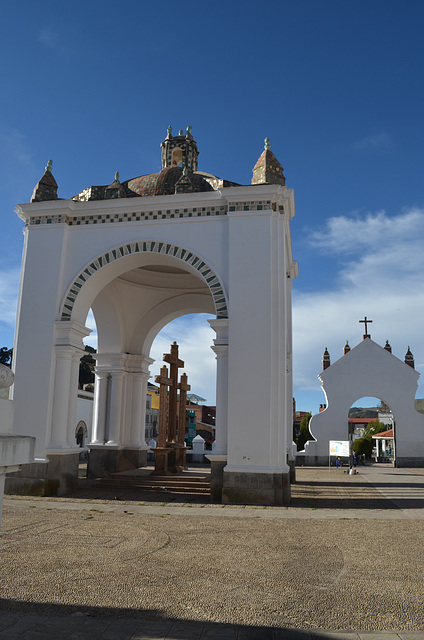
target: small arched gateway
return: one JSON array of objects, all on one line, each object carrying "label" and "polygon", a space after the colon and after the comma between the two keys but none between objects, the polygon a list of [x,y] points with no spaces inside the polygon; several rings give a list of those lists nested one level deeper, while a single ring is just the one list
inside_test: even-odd
[{"label": "small arched gateway", "polygon": [[325,410],[311,418],[310,430],[316,441],[309,441],[305,446],[305,464],[328,465],[329,440],[347,440],[347,418],[349,409],[358,398],[372,396],[380,399],[389,405],[395,421],[395,433],[396,467],[424,467],[424,416],[415,410],[414,403],[419,374],[414,368],[413,358],[408,346],[404,363],[391,353],[390,344],[384,348],[375,343],[369,336],[365,335],[363,341],[351,350],[345,348],[344,356],[330,366],[328,351],[324,352],[323,365],[323,372],[319,375],[326,398],[327,406]]},{"label": "small arched gateway", "polygon": [[171,128],[162,144],[162,171],[121,182],[117,173],[109,186],[90,186],[69,200],[59,200],[50,162],[29,203],[16,208],[25,225],[25,242],[15,349],[15,432],[36,434],[38,462],[26,475],[46,479],[45,490],[62,494],[76,487],[78,455],[75,445],[77,378],[83,338],[90,333],[84,324],[91,308],[95,317],[98,333],[93,424],[89,466],[94,476],[106,475],[122,467],[144,465],[147,448],[144,437],[146,385],[151,364],[150,349],[156,334],[172,319],[192,312],[207,312],[216,316],[209,322],[217,334],[212,347],[217,357],[216,444],[211,456],[213,476],[223,502],[281,504],[289,499],[289,474],[287,455],[291,441],[291,287],[298,268],[292,258],[289,222],[294,214],[293,192],[286,188],[282,167],[270,150],[269,140],[253,171],[252,185],[243,186],[197,171],[198,150],[190,129],[173,137]]}]

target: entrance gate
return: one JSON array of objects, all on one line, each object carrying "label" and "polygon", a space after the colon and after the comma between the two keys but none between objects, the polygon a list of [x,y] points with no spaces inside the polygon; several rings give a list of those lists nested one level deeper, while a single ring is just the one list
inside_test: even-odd
[{"label": "entrance gate", "polygon": [[[75,439],[77,378],[83,338],[90,333],[84,324],[91,307],[98,329],[98,342],[92,440],[89,444],[91,461],[99,475],[107,475],[124,464],[136,467],[145,464],[147,447],[144,438],[146,382],[150,376],[150,349],[157,332],[171,320],[186,313],[207,312],[216,316],[210,323],[217,335],[212,346],[217,358],[216,444],[211,456],[213,478],[219,484],[223,502],[281,504],[289,499],[288,451],[291,457],[292,396],[291,331],[291,287],[298,268],[292,258],[289,222],[294,214],[293,192],[286,188],[282,167],[270,150],[269,141],[254,168],[252,185],[243,186],[197,171],[197,146],[190,129],[173,137],[171,128],[162,144],[162,171],[121,183],[118,174],[109,186],[89,187],[70,200],[59,200],[50,162],[29,204],[17,206],[18,215],[25,221],[25,241],[14,357],[15,377],[15,431],[37,436],[37,463],[26,469],[22,484],[44,481],[38,492],[65,493],[76,487],[78,456]],[[14,478],[14,490],[18,490],[19,478]]]}]

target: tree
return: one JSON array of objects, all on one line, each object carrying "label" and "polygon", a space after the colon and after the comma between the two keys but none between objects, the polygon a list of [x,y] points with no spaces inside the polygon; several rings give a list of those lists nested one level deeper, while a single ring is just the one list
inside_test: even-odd
[{"label": "tree", "polygon": [[363,437],[357,439],[353,441],[352,446],[352,450],[356,452],[357,456],[364,455],[368,459],[371,457],[373,446],[371,437]]},{"label": "tree", "polygon": [[303,451],[306,441],[313,440],[313,438],[309,430],[309,422],[311,418],[312,414],[308,412],[308,414],[302,417],[300,424],[300,429],[298,437],[296,442],[298,451]]},{"label": "tree", "polygon": [[0,349],[0,363],[5,365],[10,366],[12,361],[13,349],[8,349],[7,347],[3,347],[1,348]]},{"label": "tree", "polygon": [[369,422],[366,428],[365,428],[363,436],[365,437],[369,437],[371,438],[372,436],[387,430],[387,425],[381,422],[377,421],[372,421],[370,422]]},{"label": "tree", "polygon": [[79,376],[79,384],[80,388],[87,384],[93,384],[95,379],[94,372],[94,368],[96,363],[94,359],[91,354],[96,352],[96,350],[89,346],[85,346],[85,351],[88,353],[82,357],[80,361]]}]

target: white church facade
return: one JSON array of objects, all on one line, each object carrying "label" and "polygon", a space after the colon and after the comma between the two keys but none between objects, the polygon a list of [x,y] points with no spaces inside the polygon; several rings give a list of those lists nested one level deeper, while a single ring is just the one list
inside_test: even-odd
[{"label": "white church facade", "polygon": [[147,381],[150,376],[150,350],[155,336],[167,323],[181,315],[198,312],[214,314],[210,323],[217,335],[212,346],[217,361],[216,442],[211,457],[213,474],[223,502],[281,504],[289,502],[292,416],[291,289],[298,270],[291,251],[290,221],[294,215],[294,192],[286,187],[282,168],[267,143],[253,171],[252,184],[243,187],[197,170],[198,149],[189,128],[173,137],[171,127],[162,145],[162,171],[121,183],[117,174],[111,185],[89,187],[71,199],[59,199],[50,163],[35,190],[31,202],[15,209],[25,224],[23,259],[14,350],[15,433],[36,436],[36,461],[13,479],[14,490],[33,484],[40,493],[63,495],[76,489],[79,450],[75,441],[78,372],[84,338],[90,333],[85,321],[91,308],[94,315],[98,334],[92,440],[88,444],[90,473],[98,478],[120,469],[123,462],[136,468],[146,463],[147,444],[144,437]]},{"label": "white church facade", "polygon": [[348,437],[348,415],[350,407],[361,397],[376,397],[389,406],[391,410],[394,430],[394,459],[397,467],[424,467],[424,415],[415,410],[415,396],[418,385],[419,374],[414,367],[414,360],[409,348],[406,353],[404,362],[392,354],[388,342],[384,348],[373,341],[369,335],[365,334],[362,342],[351,349],[345,347],[344,355],[331,365],[328,350],[324,352],[322,372],[319,376],[326,399],[326,409],[311,418],[309,425],[310,431],[315,440],[306,443],[304,452],[298,455],[306,465],[327,465],[329,457],[329,441],[346,441]]}]

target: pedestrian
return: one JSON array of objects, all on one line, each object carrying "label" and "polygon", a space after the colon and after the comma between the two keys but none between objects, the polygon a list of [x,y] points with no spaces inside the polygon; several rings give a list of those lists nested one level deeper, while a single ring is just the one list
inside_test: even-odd
[{"label": "pedestrian", "polygon": [[337,456],[336,463],[336,468],[339,468],[341,463],[339,456],[338,458]]},{"label": "pedestrian", "polygon": [[357,460],[356,453],[357,452],[353,451],[353,464],[355,468],[357,465]]}]

